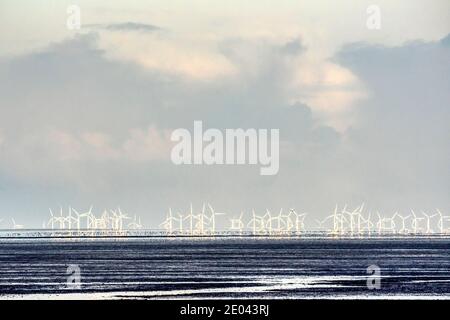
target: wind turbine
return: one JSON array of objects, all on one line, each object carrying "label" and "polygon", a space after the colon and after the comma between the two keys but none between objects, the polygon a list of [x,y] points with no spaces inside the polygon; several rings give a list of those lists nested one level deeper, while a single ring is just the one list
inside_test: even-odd
[{"label": "wind turbine", "polygon": [[379,212],[377,211],[378,218],[379,218],[377,223],[378,231],[379,235],[384,234],[388,232],[395,233],[395,225],[394,216],[390,218],[382,217],[381,216]]},{"label": "wind turbine", "polygon": [[268,231],[269,235],[272,235],[272,216],[271,212],[267,209],[266,208],[266,212],[262,218],[262,220],[264,223],[265,229]]},{"label": "wind turbine", "polygon": [[441,234],[448,233],[450,232],[450,227],[446,228],[445,227],[444,223],[447,221],[450,222],[450,216],[444,216],[440,210],[438,209],[436,209],[438,216],[439,214],[439,219],[438,224],[439,230]]},{"label": "wind turbine", "polygon": [[370,236],[374,226],[374,224],[371,219],[371,211],[369,211],[367,218],[363,218],[365,217],[361,215],[361,220],[362,226],[361,231],[362,233],[367,232],[368,235]]},{"label": "wind turbine", "polygon": [[283,225],[284,230],[287,234],[291,234],[294,229],[297,233],[299,228],[301,231],[301,225],[300,221],[299,216],[294,209],[291,208],[287,213],[283,214],[280,212],[279,216],[280,216]]},{"label": "wind turbine", "polygon": [[92,215],[93,206],[91,206],[88,211],[80,214],[75,210],[77,212],[80,219],[80,225],[81,223],[81,218],[86,218],[86,229],[93,229],[96,227],[95,224],[95,218],[93,214]]},{"label": "wind turbine", "polygon": [[[69,207],[69,214],[67,218],[67,221],[69,225],[69,230],[73,229],[72,228],[72,224],[73,222],[76,226],[76,228],[79,232],[80,226],[80,217],[79,213],[75,210],[73,208]],[[72,212],[74,212],[76,216],[75,218],[72,214]]]},{"label": "wind turbine", "polygon": [[416,216],[415,212],[411,209],[411,212],[414,218],[413,217],[412,226],[414,234],[416,234],[421,231],[422,231],[419,224],[421,220],[425,219],[424,218],[420,218]]},{"label": "wind turbine", "polygon": [[285,215],[283,215],[283,209],[281,208],[278,215],[271,218],[275,223],[275,230],[276,234],[283,234],[286,230],[287,232],[289,222],[284,219],[285,218],[287,217],[289,220],[289,217]]},{"label": "wind turbine", "polygon": [[119,222],[120,219],[118,214],[116,210],[112,210],[111,208],[110,213],[111,214],[109,218],[110,220],[110,228],[113,230],[117,231],[120,229],[119,226],[120,223]]},{"label": "wind turbine", "polygon": [[[350,235],[353,236],[355,231],[355,227],[358,232],[358,234],[360,234],[361,224],[361,213],[364,206],[364,202],[363,204],[352,211],[351,212],[346,210],[346,208],[345,207],[342,211],[342,215],[347,214],[349,218],[350,228]],[[354,218],[356,215],[357,219]]]},{"label": "wind turbine", "polygon": [[346,232],[345,231],[344,223],[349,221],[345,218],[345,217],[344,213],[346,212],[347,204],[345,204],[343,209],[341,210],[341,214],[339,216],[339,226],[341,235],[342,235]]},{"label": "wind turbine", "polygon": [[362,203],[360,207],[356,210],[357,220],[357,224],[358,234],[361,235],[361,226],[362,218],[363,218],[362,214],[365,204],[366,203]]},{"label": "wind turbine", "polygon": [[345,204],[343,210],[342,208],[341,213],[337,213],[338,207],[337,203],[335,209],[335,210],[332,217],[333,217],[333,231],[336,235],[338,234],[343,235],[345,232],[344,225],[344,221],[345,217],[343,213],[346,211],[347,204]]},{"label": "wind turbine", "polygon": [[[170,234],[172,234],[175,228],[174,227],[173,222],[182,221],[182,218],[178,219],[174,217],[173,216],[171,208],[169,208],[169,212],[167,217],[165,221],[159,225],[161,226]],[[136,221],[136,218],[135,219]]]},{"label": "wind turbine", "polygon": [[435,217],[436,215],[437,217],[437,214],[429,215],[423,211],[422,212],[422,216],[423,214],[426,218],[426,228],[425,232],[428,234],[433,233],[433,230],[431,228],[431,218]]},{"label": "wind turbine", "polygon": [[122,212],[120,206],[118,209],[119,214],[118,215],[119,223],[118,228],[119,226],[119,231],[122,231],[123,227],[123,223],[125,219],[126,220],[131,219],[127,214]]},{"label": "wind turbine", "polygon": [[70,230],[71,230],[72,224],[71,209],[70,205],[69,208],[69,212],[67,216],[65,218],[64,216],[64,221],[67,222],[68,228]]},{"label": "wind turbine", "polygon": [[204,235],[205,233],[205,215],[206,205],[207,204],[203,203],[202,210],[197,216],[197,223],[195,224],[195,228],[199,233],[200,235]]},{"label": "wind turbine", "polygon": [[54,227],[55,218],[51,209],[49,209],[51,217],[50,218],[47,224],[48,225],[46,226],[51,225],[51,228],[53,231]]},{"label": "wind turbine", "polygon": [[63,216],[63,209],[64,208],[60,207],[60,214],[57,221],[59,222],[60,226],[59,228],[61,229],[65,229],[65,218]]},{"label": "wind turbine", "polygon": [[383,220],[379,212],[377,211],[378,220],[377,224],[378,234],[381,235],[383,230]]},{"label": "wind turbine", "polygon": [[109,212],[105,209],[100,217],[101,218],[95,218],[96,222],[96,227],[100,229],[104,230],[108,229],[110,218],[109,216]]},{"label": "wind turbine", "polygon": [[183,220],[188,220],[189,230],[189,232],[192,236],[194,233],[194,219],[198,218],[197,217],[197,216],[193,214],[193,206],[191,201],[190,205],[190,209],[189,214],[187,214],[184,218],[183,216]]},{"label": "wind turbine", "polygon": [[333,214],[326,217],[321,221],[320,220],[316,220],[320,226],[321,227],[323,227],[329,219],[333,219],[332,224],[332,228],[330,229],[326,229],[326,228],[323,230],[330,234],[334,235],[338,235],[339,233],[339,226],[337,223],[336,215]]},{"label": "wind turbine", "polygon": [[126,214],[123,214],[119,206],[117,209],[118,210],[110,210],[110,214],[109,218],[110,224],[111,229],[115,231],[117,234],[121,234],[123,227],[123,220],[126,218],[128,218]]},{"label": "wind turbine", "polygon": [[327,220],[332,219],[333,223],[332,231],[329,232],[333,235],[337,235],[341,234],[342,235],[345,233],[344,222],[347,222],[343,213],[347,210],[346,209],[347,205],[345,205],[341,212],[342,213],[338,213],[338,205],[336,204],[334,212],[330,215],[326,217],[325,218],[322,222],[324,224]]},{"label": "wind turbine", "polygon": [[234,231],[238,231],[240,235],[241,234],[244,227],[244,224],[242,220],[244,212],[242,210],[239,218],[232,218],[230,219],[231,225],[230,230]]},{"label": "wind turbine", "polygon": [[404,216],[396,212],[394,215],[394,219],[396,215],[401,221],[401,227],[398,231],[399,233],[404,235],[408,233],[409,231],[406,227],[406,220],[407,220],[412,216],[410,215]]},{"label": "wind turbine", "polygon": [[304,231],[305,230],[305,226],[304,221],[307,215],[307,213],[303,213],[299,214],[294,210],[296,209],[290,209],[288,216],[294,215],[294,226],[296,233],[300,233]]},{"label": "wind turbine", "polygon": [[266,221],[266,226],[271,236],[274,232],[276,234],[280,234],[282,230],[281,217],[282,209],[281,209],[279,214],[275,216],[272,216],[271,212],[267,209],[265,216],[266,217],[268,217],[264,220]]},{"label": "wind turbine", "polygon": [[295,211],[294,209],[288,209],[290,210],[286,212],[288,213],[282,214],[280,212],[280,217],[282,221],[283,226],[286,233],[287,234],[291,234],[291,233],[295,227],[295,222],[296,222],[295,218],[294,219],[294,221],[291,217],[297,217],[298,216]]},{"label": "wind turbine", "polygon": [[215,217],[219,215],[225,215],[225,213],[216,212],[212,206],[208,202],[208,206],[211,212],[211,215],[209,219],[207,218],[210,221],[211,225],[211,233],[214,235],[216,231],[216,219]]},{"label": "wind turbine", "polygon": [[252,210],[252,219],[249,221],[247,226],[252,226],[252,229],[253,235],[259,234],[263,232],[265,232],[265,226],[264,217],[257,215],[256,216],[255,210]]},{"label": "wind turbine", "polygon": [[63,210],[61,206],[59,216],[55,216],[52,211],[53,210],[49,209],[50,213],[50,217],[51,216],[47,224],[47,225],[51,225],[52,231],[55,227],[55,223],[59,224],[58,228],[61,229],[65,229],[65,225],[66,217],[63,216]]}]

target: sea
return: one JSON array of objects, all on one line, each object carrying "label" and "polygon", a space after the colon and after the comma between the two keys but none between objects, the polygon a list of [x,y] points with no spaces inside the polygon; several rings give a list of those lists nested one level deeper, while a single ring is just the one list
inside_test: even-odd
[{"label": "sea", "polygon": [[0,299],[450,299],[450,239],[430,238],[405,238],[359,239],[232,237],[217,238],[155,237],[88,239],[84,238],[58,239],[0,239]]}]

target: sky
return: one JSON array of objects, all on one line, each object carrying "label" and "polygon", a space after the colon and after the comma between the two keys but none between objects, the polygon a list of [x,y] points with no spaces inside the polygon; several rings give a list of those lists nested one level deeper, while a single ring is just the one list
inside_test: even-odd
[{"label": "sky", "polygon": [[[0,4],[0,213],[1,227],[8,226],[10,218],[29,227],[40,226],[48,216],[48,209],[72,206],[82,211],[93,205],[95,212],[120,206],[126,213],[140,215],[145,226],[158,227],[169,207],[186,212],[191,201],[199,210],[203,202],[209,202],[219,211],[235,216],[242,211],[289,208],[308,213],[311,221],[330,215],[336,203],[357,207],[363,201],[367,209],[388,214],[416,210],[449,212],[450,176],[450,4],[449,0],[347,1],[205,1],[112,1],[2,0]],[[170,160],[172,130],[179,128],[192,129],[194,120],[201,120],[206,128],[278,128],[280,132],[280,169],[276,176],[260,176],[258,167],[246,165],[176,166]],[[67,29],[67,7],[76,4],[81,10],[81,29]],[[380,29],[367,28],[368,7],[375,4],[380,11]]]}]

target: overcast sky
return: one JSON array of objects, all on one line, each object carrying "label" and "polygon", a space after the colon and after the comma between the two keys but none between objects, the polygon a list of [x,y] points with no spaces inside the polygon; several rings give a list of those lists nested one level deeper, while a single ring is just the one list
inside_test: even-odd
[{"label": "overcast sky", "polygon": [[[411,208],[428,211],[438,208],[449,214],[450,174],[450,4],[449,0],[347,1],[145,1],[29,1],[1,0],[0,5],[0,220],[13,218],[27,226],[40,226],[48,214],[48,207],[71,206],[84,210],[93,204],[97,211],[119,206],[131,214],[139,214],[147,227],[157,227],[169,207],[186,211],[191,200],[198,209],[204,200],[210,202],[217,209],[237,216],[241,211],[288,208],[309,212],[311,221],[329,215],[337,203],[356,206],[365,201],[367,208],[389,214]],[[192,129],[194,120],[202,120],[206,128],[280,128],[280,170],[276,176],[260,176],[258,166],[175,166],[170,160],[171,130],[181,127]],[[81,30],[68,30],[66,9],[71,3],[81,7]],[[367,29],[367,6],[377,4],[381,11],[381,30]]]}]

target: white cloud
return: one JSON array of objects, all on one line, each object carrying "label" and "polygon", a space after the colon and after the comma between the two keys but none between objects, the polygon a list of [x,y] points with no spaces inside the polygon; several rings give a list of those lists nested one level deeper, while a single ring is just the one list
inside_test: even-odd
[{"label": "white cloud", "polygon": [[306,104],[310,106],[316,118],[322,122],[342,132],[355,123],[356,119],[353,110],[359,101],[366,98],[368,94],[367,90],[361,81],[348,69],[335,63],[327,61],[315,61],[307,58],[299,60],[295,70],[289,91],[291,95],[289,98],[292,101],[298,101]]},{"label": "white cloud", "polygon": [[[231,76],[236,74],[236,69],[229,61],[214,48],[214,44],[206,39],[197,39],[193,37],[181,37],[174,33],[166,32],[162,35],[158,34],[122,33],[101,32],[100,43],[100,47],[105,49],[106,53],[109,58],[134,62],[150,70],[177,76],[183,77],[188,81],[194,80],[209,81],[219,78]],[[121,44],[127,43],[126,47]]]}]

